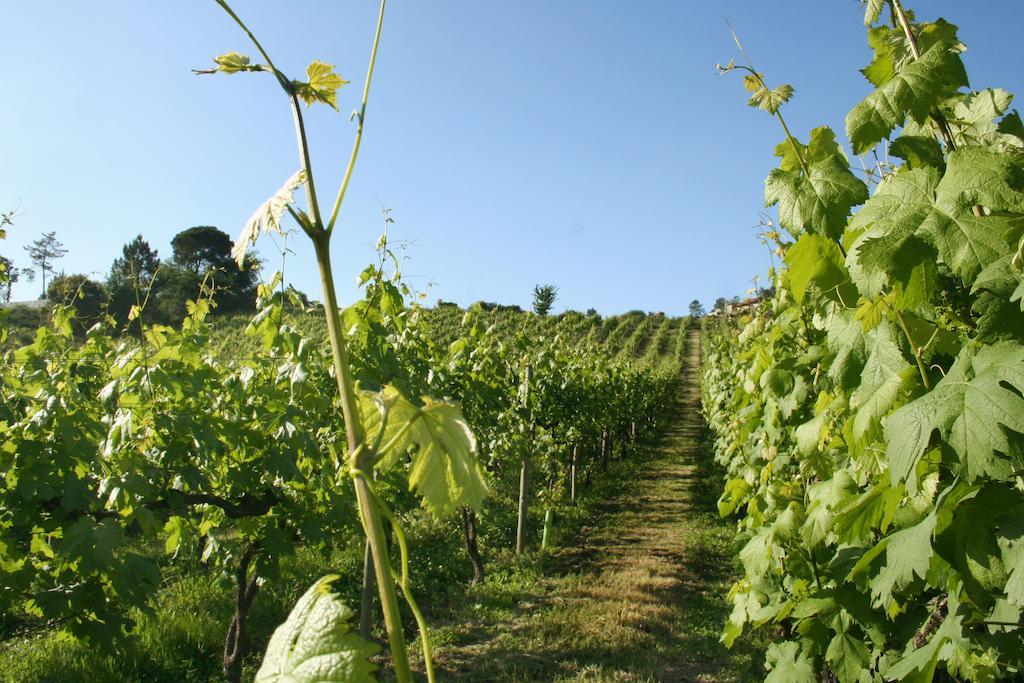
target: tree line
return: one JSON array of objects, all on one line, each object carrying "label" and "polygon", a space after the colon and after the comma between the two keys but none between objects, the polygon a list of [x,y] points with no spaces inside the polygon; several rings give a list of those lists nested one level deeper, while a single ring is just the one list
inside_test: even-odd
[{"label": "tree line", "polygon": [[107,313],[123,327],[146,324],[175,324],[186,316],[186,302],[195,299],[201,292],[210,296],[219,313],[228,313],[251,309],[256,295],[260,262],[255,256],[247,255],[240,269],[231,255],[232,241],[226,233],[214,226],[195,226],[177,233],[171,241],[172,255],[164,260],[140,234],[123,246],[120,257],[115,258],[106,277],[101,281],[84,274],[55,274],[55,263],[68,252],[53,232],[48,232],[25,247],[33,268],[15,267],[12,258],[0,255],[0,265],[10,278],[0,295],[4,302],[10,302],[12,284],[21,279],[33,281],[38,270],[42,281],[41,298],[55,304],[72,305],[82,326],[88,326]]}]

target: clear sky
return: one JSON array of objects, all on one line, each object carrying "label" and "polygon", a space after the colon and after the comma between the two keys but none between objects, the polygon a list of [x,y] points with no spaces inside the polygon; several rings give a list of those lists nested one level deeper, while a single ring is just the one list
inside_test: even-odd
[{"label": "clear sky", "polygon": [[[633,309],[683,314],[690,300],[742,294],[770,262],[753,229],[763,202],[763,179],[774,163],[770,152],[783,135],[769,116],[746,107],[740,77],[717,77],[714,67],[737,53],[723,21],[730,18],[759,70],[773,83],[790,82],[797,96],[784,111],[799,138],[821,123],[841,131],[844,116],[870,89],[858,71],[870,58],[858,0],[696,1],[683,0],[390,0],[362,149],[332,250],[343,302],[356,297],[355,276],[373,257],[384,205],[393,211],[392,238],[411,241],[406,275],[429,296],[467,304],[480,299],[527,305],[535,283],[555,283],[561,290],[556,310],[595,308],[606,315]],[[288,103],[269,74],[194,77],[189,69],[209,67],[211,56],[232,50],[254,54],[244,36],[212,0],[177,2],[122,1],[42,3],[2,0],[0,56],[0,210],[19,209],[17,222],[1,252],[28,266],[22,245],[51,229],[70,251],[57,268],[104,277],[123,244],[140,232],[166,257],[173,234],[193,225],[216,225],[235,237],[249,214],[298,168]],[[349,153],[354,125],[347,117],[359,101],[377,9],[373,0],[279,2],[235,0],[233,5],[288,75],[299,78],[314,57],[333,64],[352,84],[341,90],[341,115],[321,105],[308,113],[320,193],[331,199]],[[972,86],[1024,91],[1019,41],[1024,12],[1021,0],[910,0],[922,18],[945,17],[960,26]],[[312,252],[303,239],[295,239],[285,269],[294,285],[320,299]],[[259,253],[274,270],[281,257],[270,240],[260,240]],[[38,296],[38,282],[16,287],[15,300]]]}]

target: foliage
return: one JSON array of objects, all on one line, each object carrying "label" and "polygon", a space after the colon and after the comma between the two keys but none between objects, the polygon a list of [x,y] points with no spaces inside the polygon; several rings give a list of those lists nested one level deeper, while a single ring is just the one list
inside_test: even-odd
[{"label": "foliage", "polygon": [[[153,315],[156,307],[146,305],[149,299],[156,300],[165,282],[157,280],[161,264],[158,253],[140,234],[122,247],[122,255],[114,260],[106,280],[106,287],[108,294],[108,311],[121,325],[126,324],[134,306],[140,308],[135,312],[140,321],[157,322]],[[169,324],[172,320],[180,320],[184,313],[183,309],[179,316],[158,321]]]},{"label": "foliage", "polygon": [[34,281],[34,271],[30,268],[20,268],[15,266],[13,260],[5,256],[0,255],[0,300],[4,303],[9,303],[11,298],[13,285],[22,280],[23,278],[29,282]]},{"label": "foliage", "polygon": [[876,23],[883,3],[870,3],[867,14],[875,60],[863,71],[875,90],[847,116],[847,130],[856,154],[886,143],[905,164],[872,169],[873,192],[854,175],[831,130],[816,128],[806,144],[790,136],[776,150],[782,161],[766,184],[766,203],[779,205],[779,219],[793,241],[778,239],[786,267],[770,274],[776,292],[741,320],[705,322],[703,389],[705,415],[716,436],[717,458],[729,471],[719,506],[722,515],[737,515],[743,577],[729,592],[734,609],[721,638],[730,645],[749,627],[771,629],[783,636],[766,655],[770,680],[930,680],[937,677],[985,681],[1019,672],[1024,662],[1021,634],[1024,593],[1020,515],[1024,509],[1020,480],[1024,470],[1024,318],[1021,314],[1022,273],[1012,262],[1024,228],[1024,141],[1014,135],[1006,97],[991,90],[968,94],[956,27],[943,21],[916,24],[900,3],[892,3],[894,28]]},{"label": "foliage", "polygon": [[362,639],[358,634],[352,633],[349,625],[353,612],[331,589],[331,584],[337,577],[327,576],[311,586],[296,604],[288,618],[274,633],[269,643],[263,663],[255,678],[255,683],[357,683],[375,680],[372,674],[374,667],[367,659],[377,651],[377,646]]},{"label": "foliage", "polygon": [[40,270],[42,278],[42,289],[44,296],[47,290],[46,281],[47,274],[54,272],[54,261],[59,259],[66,255],[67,251],[56,237],[56,231],[43,232],[41,237],[24,247],[34,265]]},{"label": "foliage", "polygon": [[[213,226],[196,226],[180,232],[172,239],[173,263],[187,273],[168,273],[165,292],[156,299],[167,302],[160,306],[165,309],[182,303],[195,296],[199,285],[205,279],[214,292],[213,299],[219,312],[229,312],[251,310],[255,299],[259,262],[254,257],[245,255],[244,250],[236,257],[234,246],[228,234]],[[285,208],[282,204],[277,210],[278,219]]]},{"label": "foliage", "polygon": [[47,290],[47,299],[53,304],[69,306],[74,312],[74,318],[73,325],[78,336],[84,334],[86,329],[100,320],[104,312],[107,297],[107,293],[102,285],[81,274],[59,276],[53,280]]},{"label": "foliage", "polygon": [[534,287],[533,293],[532,306],[534,313],[541,316],[545,316],[549,314],[557,297],[558,289],[556,285],[538,285]]}]

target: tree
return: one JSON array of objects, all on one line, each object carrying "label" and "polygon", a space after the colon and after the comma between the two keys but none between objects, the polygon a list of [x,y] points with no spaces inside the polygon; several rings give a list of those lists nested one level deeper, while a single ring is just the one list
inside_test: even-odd
[{"label": "tree", "polygon": [[725,297],[719,297],[715,300],[712,311],[724,312],[729,302]]},{"label": "tree", "polygon": [[61,275],[53,279],[46,293],[47,299],[54,304],[69,305],[75,310],[76,317],[75,324],[75,332],[80,335],[102,317],[103,311],[107,298],[105,290],[101,284],[90,279],[86,275],[80,274]]},{"label": "tree", "polygon": [[198,275],[202,275],[211,268],[223,267],[232,261],[231,255],[232,241],[226,233],[213,226],[196,226],[182,231],[175,235],[171,242],[174,262]]},{"label": "tree", "polygon": [[200,292],[202,285],[202,278],[190,270],[172,263],[162,268],[159,277],[159,286],[147,305],[148,314],[146,320],[171,325],[181,322],[187,314],[186,302],[190,300],[197,300],[200,296]]},{"label": "tree", "polygon": [[[225,313],[251,308],[255,299],[259,262],[254,256],[247,256],[240,270],[231,255],[233,243],[227,234],[213,226],[196,226],[178,233],[172,240],[173,260],[176,265],[194,275],[200,282],[207,277],[214,291],[213,298],[219,312]],[[184,274],[178,274],[173,280],[189,289],[186,298],[195,297],[198,290]],[[183,311],[184,298],[180,303]]]},{"label": "tree", "polygon": [[12,292],[12,287],[23,278],[29,282],[34,281],[35,272],[29,268],[19,268],[15,267],[13,262],[9,257],[0,256],[0,300],[9,304]]},{"label": "tree", "polygon": [[706,312],[700,301],[695,299],[689,303],[689,312],[691,318],[699,318],[704,316]]},{"label": "tree", "polygon": [[28,253],[30,258],[42,274],[42,291],[44,297],[47,291],[46,282],[47,273],[53,273],[53,262],[63,257],[67,252],[62,243],[55,238],[55,231],[43,233],[42,237],[24,248]]},{"label": "tree", "polygon": [[557,297],[558,289],[556,285],[538,285],[534,286],[533,295],[533,304],[532,302],[533,311],[538,315],[545,316],[550,312]]},{"label": "tree", "polygon": [[[140,234],[122,247],[122,255],[114,260],[106,282],[109,299],[109,312],[121,323],[126,322],[132,306],[143,302],[148,294],[153,301],[158,294],[164,279],[158,277],[160,262],[158,254]],[[144,309],[140,315],[144,315],[148,320],[153,320],[153,315]]]}]

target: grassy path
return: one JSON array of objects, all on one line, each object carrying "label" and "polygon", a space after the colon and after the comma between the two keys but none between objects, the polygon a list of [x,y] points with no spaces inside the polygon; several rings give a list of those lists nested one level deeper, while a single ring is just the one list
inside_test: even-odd
[{"label": "grassy path", "polygon": [[724,599],[732,579],[731,525],[719,519],[714,505],[721,479],[710,469],[710,456],[701,441],[704,433],[700,412],[699,371],[699,333],[691,330],[675,419],[649,453],[634,461],[630,477],[621,477],[619,488],[600,508],[592,523],[542,562],[545,568],[520,588],[507,608],[473,619],[473,605],[466,605],[464,625],[447,629],[438,656],[441,680],[506,681],[588,680],[593,681],[704,681],[761,680],[760,656],[749,649],[726,650],[717,637],[729,610]]}]

